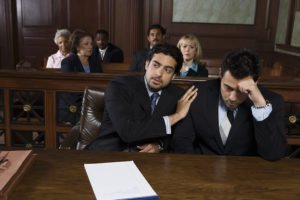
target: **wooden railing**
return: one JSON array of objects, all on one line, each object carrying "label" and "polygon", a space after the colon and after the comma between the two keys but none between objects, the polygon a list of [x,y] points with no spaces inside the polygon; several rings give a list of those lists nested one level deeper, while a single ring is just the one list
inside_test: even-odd
[{"label": "wooden railing", "polygon": [[[0,145],[9,147],[12,146],[20,146],[50,148],[57,148],[63,137],[77,121],[80,115],[80,109],[81,103],[80,98],[83,91],[87,86],[99,87],[105,89],[109,81],[120,74],[97,74],[75,73],[65,73],[54,71],[2,71],[0,73],[0,137],[3,141],[0,140]],[[260,81],[264,86],[282,95],[286,103],[288,115],[300,116],[300,79],[282,78],[265,78]],[[297,124],[289,124],[288,135],[290,144],[300,145],[300,137],[299,128]],[[185,88],[199,81],[205,81],[212,78],[191,78],[175,78],[174,83],[179,86]],[[70,114],[69,118],[65,116],[61,113]],[[68,102],[62,103],[64,98]]]}]

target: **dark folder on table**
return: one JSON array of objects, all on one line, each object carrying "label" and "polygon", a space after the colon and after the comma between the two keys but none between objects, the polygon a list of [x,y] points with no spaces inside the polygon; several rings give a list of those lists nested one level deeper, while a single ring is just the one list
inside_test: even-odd
[{"label": "dark folder on table", "polygon": [[8,199],[9,195],[13,190],[16,186],[24,174],[31,165],[36,155],[32,153],[32,150],[17,150],[13,151],[0,151],[0,160],[3,160],[0,164],[0,200],[4,200]]}]

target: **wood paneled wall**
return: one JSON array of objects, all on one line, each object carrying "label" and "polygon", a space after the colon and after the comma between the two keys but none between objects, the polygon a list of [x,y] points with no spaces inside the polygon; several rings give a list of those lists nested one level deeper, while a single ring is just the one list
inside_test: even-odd
[{"label": "wood paneled wall", "polygon": [[15,50],[14,46],[16,41],[13,40],[16,39],[15,35],[13,20],[14,22],[14,18],[15,8],[14,10],[15,5],[13,1],[9,0],[1,0],[0,3],[0,65],[2,69],[8,69],[15,65],[14,61],[18,58],[15,57],[17,57],[14,51]]},{"label": "wood paneled wall", "polygon": [[[77,0],[2,0],[0,3],[0,19],[1,31],[0,56],[1,64],[0,68],[15,68],[15,64],[22,59],[28,60],[34,67],[39,68],[43,66],[44,58],[55,52],[57,48],[53,41],[53,39],[56,29],[61,28],[69,28],[71,31],[78,28],[83,29],[93,33],[99,28],[103,28],[108,30],[110,34],[110,40],[122,48],[125,55],[125,62],[130,63],[135,52],[143,47],[147,46],[146,33],[148,26],[154,23],[160,23],[168,29],[167,41],[171,43],[176,44],[180,36],[186,33],[195,33],[199,38],[203,47],[204,55],[207,58],[221,58],[225,53],[231,49],[241,47],[247,47],[253,49],[258,52],[269,65],[278,57],[274,55],[274,45],[279,3],[279,0],[256,0],[256,13],[254,25],[214,24],[198,23],[176,23],[172,22],[172,16],[173,0],[91,0],[87,1]],[[283,59],[289,59],[282,55]]]}]

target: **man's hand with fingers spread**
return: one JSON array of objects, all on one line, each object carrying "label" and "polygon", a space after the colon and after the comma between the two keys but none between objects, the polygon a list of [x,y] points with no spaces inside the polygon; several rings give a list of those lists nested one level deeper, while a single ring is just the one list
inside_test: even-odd
[{"label": "man's hand with fingers spread", "polygon": [[173,125],[185,117],[186,117],[187,114],[189,110],[191,104],[195,99],[196,98],[198,93],[197,94],[198,89],[193,86],[192,85],[178,101],[177,104],[177,108],[175,113],[169,116],[170,124]]}]

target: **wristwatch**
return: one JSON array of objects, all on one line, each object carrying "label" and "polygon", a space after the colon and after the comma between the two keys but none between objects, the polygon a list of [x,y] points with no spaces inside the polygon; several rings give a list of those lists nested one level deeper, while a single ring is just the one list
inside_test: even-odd
[{"label": "wristwatch", "polygon": [[266,107],[270,106],[270,102],[268,100],[264,100],[266,101],[266,105],[262,106],[258,106],[258,107],[254,105],[255,108],[258,109],[266,108]]}]

